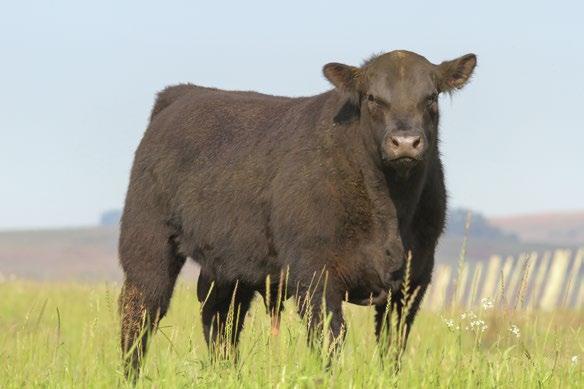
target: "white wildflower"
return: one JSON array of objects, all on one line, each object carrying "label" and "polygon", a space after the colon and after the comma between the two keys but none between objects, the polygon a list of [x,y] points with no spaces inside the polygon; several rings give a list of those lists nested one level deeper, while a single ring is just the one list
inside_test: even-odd
[{"label": "white wildflower", "polygon": [[451,319],[447,319],[443,318],[444,323],[445,323],[448,328],[448,329],[453,330],[458,330],[459,328],[459,326]]},{"label": "white wildflower", "polygon": [[452,330],[456,328],[456,325],[452,319],[448,319],[442,318],[442,322],[443,320],[445,325],[446,323],[446,328],[447,326],[449,330]]},{"label": "white wildflower", "polygon": [[514,335],[517,338],[519,338],[521,334],[518,326],[514,324],[511,324],[510,328],[509,326],[509,330],[513,336]]},{"label": "white wildflower", "polygon": [[481,304],[483,309],[486,310],[492,309],[494,306],[493,300],[487,297],[485,297],[481,299]]},{"label": "white wildflower", "polygon": [[571,357],[571,361],[572,365],[576,365],[578,363],[579,357],[578,355],[575,355]]},{"label": "white wildflower", "polygon": [[488,329],[488,327],[486,323],[483,320],[479,319],[475,319],[470,322],[470,329],[475,331],[484,332]]}]

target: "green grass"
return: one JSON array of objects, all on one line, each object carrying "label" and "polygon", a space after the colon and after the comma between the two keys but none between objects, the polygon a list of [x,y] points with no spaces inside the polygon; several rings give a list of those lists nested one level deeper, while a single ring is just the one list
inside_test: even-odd
[{"label": "green grass", "polygon": [[[270,336],[270,321],[260,301],[256,301],[247,319],[242,338],[240,360],[237,364],[227,361],[211,363],[203,338],[194,286],[182,284],[177,287],[170,311],[153,340],[138,387],[249,387],[253,388],[278,387],[354,387],[358,388],[393,387],[472,387],[553,388],[584,387],[584,313],[567,311],[526,313],[498,310],[474,311],[488,326],[485,332],[466,330],[469,319],[460,320],[461,312],[422,312],[415,323],[400,373],[394,374],[390,364],[381,362],[374,337],[372,308],[347,305],[345,309],[348,331],[345,346],[329,370],[324,369],[318,357],[306,347],[304,329],[291,302],[287,301],[280,336]],[[118,287],[113,285],[47,284],[18,281],[0,283],[0,388],[45,387],[52,388],[83,387],[128,387],[121,372],[117,305]],[[519,339],[508,330],[512,323],[521,330]],[[444,322],[454,318],[452,329]],[[572,363],[572,357],[578,355],[578,362]]]}]

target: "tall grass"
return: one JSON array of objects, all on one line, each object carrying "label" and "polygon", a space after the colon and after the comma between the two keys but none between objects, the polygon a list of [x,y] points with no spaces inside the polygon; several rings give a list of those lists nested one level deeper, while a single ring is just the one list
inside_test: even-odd
[{"label": "tall grass", "polygon": [[[306,347],[306,328],[298,317],[293,303],[287,300],[281,320],[281,331],[277,337],[271,333],[272,324],[260,299],[255,302],[247,318],[242,336],[238,361],[210,358],[203,337],[194,285],[182,283],[177,286],[170,310],[153,339],[142,374],[137,383],[137,387],[282,387],[354,387],[358,388],[395,387],[476,387],[551,388],[584,387],[584,312],[571,310],[537,311],[517,311],[508,307],[477,307],[472,313],[451,308],[436,312],[422,310],[415,323],[398,371],[383,363],[375,340],[372,308],[349,305],[344,306],[348,332],[344,345],[329,369],[323,366],[321,358]],[[116,285],[48,284],[21,281],[0,283],[0,388],[42,387],[52,388],[83,387],[130,387],[123,378],[119,345],[119,319],[116,305],[119,289]]]}]

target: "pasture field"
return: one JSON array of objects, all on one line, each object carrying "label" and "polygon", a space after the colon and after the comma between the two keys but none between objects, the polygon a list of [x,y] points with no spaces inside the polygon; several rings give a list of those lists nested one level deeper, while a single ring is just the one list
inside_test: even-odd
[{"label": "pasture field", "polygon": [[[304,328],[291,301],[286,303],[280,335],[271,336],[269,319],[260,300],[256,300],[248,318],[242,337],[239,361],[211,362],[203,339],[194,285],[183,283],[177,286],[170,310],[153,340],[138,387],[174,388],[179,387],[310,388],[331,387],[376,388],[447,387],[584,388],[584,311],[558,310],[549,312],[504,310],[486,305],[468,313],[446,309],[437,312],[425,310],[420,313],[413,329],[400,371],[395,373],[392,365],[380,359],[373,329],[373,308],[345,305],[348,332],[344,347],[327,371],[318,355],[307,348]],[[119,287],[114,284],[38,283],[15,280],[0,283],[0,388],[44,387],[49,388],[87,387],[92,388],[132,387],[123,380],[120,360],[117,303]]]}]

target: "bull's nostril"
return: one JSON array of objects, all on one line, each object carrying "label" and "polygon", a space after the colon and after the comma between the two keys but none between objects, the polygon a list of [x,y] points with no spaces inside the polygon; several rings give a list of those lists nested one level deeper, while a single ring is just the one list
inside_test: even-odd
[{"label": "bull's nostril", "polygon": [[420,145],[421,139],[420,137],[417,137],[414,141],[412,145],[413,145],[413,148],[417,148]]},{"label": "bull's nostril", "polygon": [[398,138],[392,137],[391,140],[392,144],[397,147],[399,147],[400,144],[398,140],[396,139]]}]

